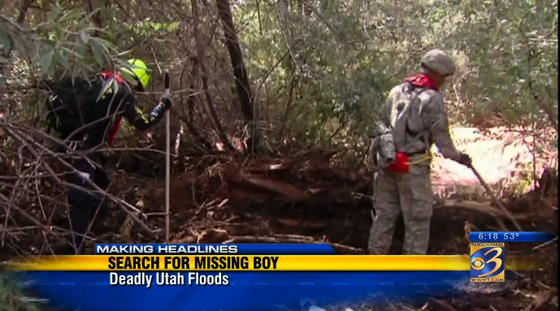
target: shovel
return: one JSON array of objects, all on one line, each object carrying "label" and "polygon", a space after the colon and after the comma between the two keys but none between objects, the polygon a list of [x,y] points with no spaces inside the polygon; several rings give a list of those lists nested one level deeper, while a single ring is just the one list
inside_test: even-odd
[{"label": "shovel", "polygon": [[[470,164],[471,165],[467,166],[473,173],[477,178],[479,182],[485,190],[492,200],[505,214],[514,225],[519,232],[523,231],[523,230],[512,215],[509,212],[502,203],[501,203],[485,181],[476,169]],[[502,227],[506,228],[501,221],[502,220],[498,220],[502,226]]]}]

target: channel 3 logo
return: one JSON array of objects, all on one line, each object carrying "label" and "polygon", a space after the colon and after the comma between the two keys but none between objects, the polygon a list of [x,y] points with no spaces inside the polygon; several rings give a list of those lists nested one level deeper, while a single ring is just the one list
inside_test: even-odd
[{"label": "channel 3 logo", "polygon": [[471,243],[470,248],[470,278],[471,282],[505,282],[505,243],[491,243],[488,242],[484,243]]}]

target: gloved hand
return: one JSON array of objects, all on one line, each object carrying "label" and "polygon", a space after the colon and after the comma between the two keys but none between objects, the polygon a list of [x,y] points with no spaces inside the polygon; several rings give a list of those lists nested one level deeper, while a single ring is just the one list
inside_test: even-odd
[{"label": "gloved hand", "polygon": [[170,96],[166,95],[165,95],[160,98],[160,103],[164,106],[166,110],[168,110],[173,106],[173,102]]},{"label": "gloved hand", "polygon": [[463,165],[470,167],[472,164],[472,160],[470,156],[468,154],[460,152],[458,160],[457,162]]}]

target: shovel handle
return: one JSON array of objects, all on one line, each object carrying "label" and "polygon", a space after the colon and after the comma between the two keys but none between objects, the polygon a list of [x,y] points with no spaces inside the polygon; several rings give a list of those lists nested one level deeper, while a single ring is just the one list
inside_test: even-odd
[{"label": "shovel handle", "polygon": [[471,170],[487,193],[494,202],[505,214],[514,225],[518,231],[522,232],[523,230],[519,224],[511,214],[499,200],[477,170],[471,165],[468,166],[470,170]]}]

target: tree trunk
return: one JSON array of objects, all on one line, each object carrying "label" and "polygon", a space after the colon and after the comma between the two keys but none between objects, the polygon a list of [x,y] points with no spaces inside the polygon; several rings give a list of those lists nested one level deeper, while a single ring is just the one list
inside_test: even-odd
[{"label": "tree trunk", "polygon": [[195,56],[190,58],[191,68],[189,78],[190,83],[189,86],[189,93],[187,99],[187,117],[182,119],[186,126],[189,132],[195,139],[203,150],[208,151],[212,150],[214,148],[212,146],[199,132],[194,125],[194,118],[195,102],[200,101],[199,97],[194,90],[197,90],[196,82],[199,78],[199,65],[198,60]]},{"label": "tree trunk", "polygon": [[225,39],[225,43],[229,53],[233,70],[238,95],[240,102],[241,110],[244,117],[247,122],[248,132],[248,138],[247,143],[248,151],[254,152],[258,145],[257,140],[258,134],[255,128],[255,119],[253,107],[253,98],[249,83],[248,77],[236,30],[233,21],[229,0],[216,0],[218,12],[220,18],[222,22]]},{"label": "tree trunk", "polygon": [[207,113],[213,123],[218,136],[227,150],[235,150],[226,134],[226,133],[220,122],[214,107],[214,104],[208,88],[208,81],[207,70],[204,61],[204,56],[205,48],[200,40],[198,27],[199,21],[199,11],[198,9],[199,1],[192,1],[193,19],[193,31],[197,52],[198,65],[200,70],[203,92],[205,96],[207,104],[206,107]]}]

